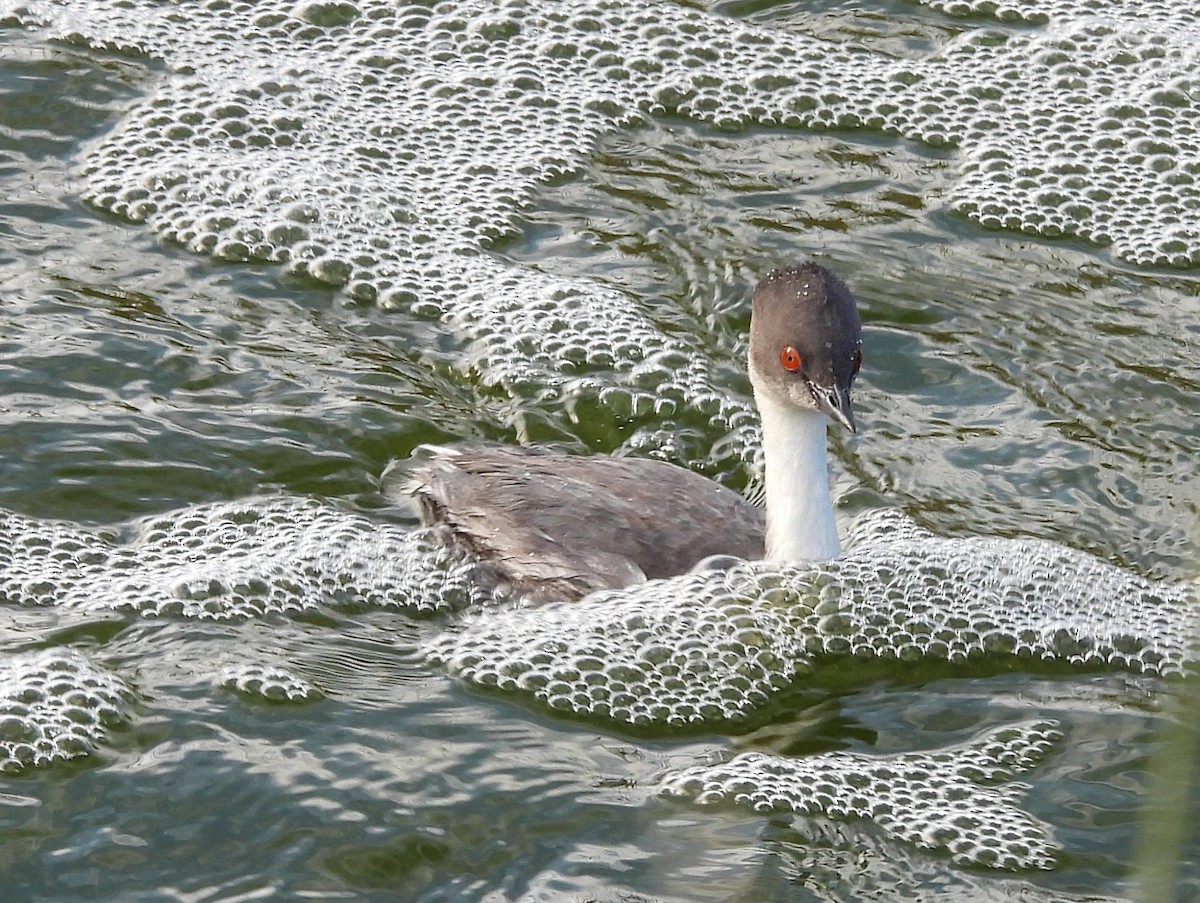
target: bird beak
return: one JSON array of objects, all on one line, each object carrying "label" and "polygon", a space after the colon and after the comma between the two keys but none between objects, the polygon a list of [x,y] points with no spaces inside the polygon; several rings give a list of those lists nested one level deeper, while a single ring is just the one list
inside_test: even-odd
[{"label": "bird beak", "polygon": [[856,428],[849,390],[835,385],[826,387],[809,382],[809,388],[819,409],[836,422],[841,424],[852,433],[856,433]]}]

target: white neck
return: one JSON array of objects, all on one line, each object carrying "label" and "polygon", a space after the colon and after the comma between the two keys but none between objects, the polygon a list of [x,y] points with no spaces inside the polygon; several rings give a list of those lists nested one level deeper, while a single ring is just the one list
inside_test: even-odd
[{"label": "white neck", "polygon": [[841,551],[834,518],[827,473],[826,416],[819,412],[802,410],[776,402],[762,393],[755,394],[762,421],[765,465],[766,531],[766,558],[771,561],[824,560],[840,557]]}]

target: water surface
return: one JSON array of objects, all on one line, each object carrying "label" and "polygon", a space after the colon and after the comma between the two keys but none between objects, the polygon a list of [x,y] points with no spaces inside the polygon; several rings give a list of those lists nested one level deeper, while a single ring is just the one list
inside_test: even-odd
[{"label": "water surface", "polygon": [[[76,646],[137,688],[134,716],[91,756],[6,777],[0,787],[0,857],[9,893],[26,900],[481,899],[809,900],[885,898],[1086,899],[1130,896],[1159,849],[1185,900],[1200,886],[1196,840],[1181,829],[1146,852],[1142,826],[1197,811],[1188,784],[1163,803],[1157,777],[1184,771],[1195,748],[1175,722],[1196,723],[1185,687],[1145,677],[1001,663],[971,666],[830,664],[774,704],[757,731],[643,735],[553,716],[499,695],[475,692],[422,662],[415,645],[445,622],[359,608],[224,624],[0,605],[0,652]],[[941,534],[993,533],[1048,538],[1159,579],[1196,576],[1200,284],[1192,268],[1131,264],[1100,242],[986,230],[950,208],[958,152],[865,128],[817,129],[760,124],[728,130],[665,110],[602,136],[584,163],[541,185],[486,253],[501,264],[617,289],[656,330],[707,356],[733,399],[750,402],[741,361],[749,285],[773,265],[813,255],[846,277],[860,297],[867,360],[857,392],[860,434],[833,440],[833,479],[841,517],[895,504]],[[165,74],[155,60],[5,26],[0,38],[0,506],[33,517],[100,526],[209,501],[278,494],[322,497],[393,524],[406,516],[378,491],[384,465],[426,441],[537,441],[597,454],[638,447],[652,418],[620,415],[591,394],[497,388],[464,365],[477,346],[422,310],[357,302],[336,288],[269,263],[217,261],[82,201],[88,153]],[[1054,870],[1023,875],[970,869],[891,841],[870,825],[763,816],[660,799],[652,790],[661,774],[739,748],[803,755],[835,749],[898,752],[963,742],[986,728],[1033,716],[1059,719],[1067,739],[1030,778],[1023,806],[1051,826],[1062,854]],[[914,58],[971,24],[906,4],[827,10],[795,4],[721,4],[716,13]],[[224,667],[280,662],[321,690],[320,700],[277,704],[219,686]],[[681,411],[667,426],[677,456],[741,489],[750,477],[705,450],[725,438],[708,417]]]}]

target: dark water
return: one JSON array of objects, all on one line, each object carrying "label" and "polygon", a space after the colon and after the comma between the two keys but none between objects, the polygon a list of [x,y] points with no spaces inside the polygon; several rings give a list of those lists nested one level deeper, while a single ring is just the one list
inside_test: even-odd
[{"label": "dark water", "polygon": [[[385,612],[330,612],[328,617],[218,625],[12,608],[0,609],[0,650],[75,645],[137,686],[135,718],[95,755],[0,782],[0,896],[17,900],[508,900],[1090,899],[1136,895],[1143,873],[1190,900],[1200,893],[1195,794],[1187,778],[1194,751],[1192,696],[1185,686],[1121,674],[988,667],[830,665],[775,706],[770,727],[749,736],[632,737],[471,691],[419,661],[415,639],[441,625]],[[820,133],[761,128],[730,135],[668,118],[606,139],[585,169],[548,188],[494,253],[509,261],[620,286],[668,330],[686,330],[719,349],[735,349],[746,320],[744,290],[758,273],[798,255],[817,255],[847,277],[861,299],[868,357],[859,391],[860,435],[835,441],[835,488],[844,514],[892,502],[939,532],[1043,536],[1155,576],[1182,579],[1196,572],[1200,281],[1192,271],[1136,269],[1087,244],[980,232],[938,202],[953,176],[951,154],[864,132]],[[479,391],[452,365],[461,349],[425,319],[343,303],[335,293],[262,266],[214,264],[80,204],[77,168],[89,141],[108,129],[154,77],[140,62],[0,32],[0,506],[34,516],[101,525],[210,500],[278,493],[321,496],[392,518],[376,479],[388,461],[427,441],[516,438],[514,401]],[[1059,719],[1067,739],[1030,777],[1024,807],[1052,826],[1062,853],[1055,870],[1026,875],[970,870],[891,841],[868,824],[835,824],[696,807],[657,798],[651,787],[659,775],[728,748],[767,748],[794,754],[841,748],[883,752],[942,747],[1031,714]],[[213,686],[224,664],[281,660],[323,690],[326,698],[298,706],[257,701]],[[620,429],[595,431],[552,405],[525,419],[564,446],[605,452],[623,441]]]}]

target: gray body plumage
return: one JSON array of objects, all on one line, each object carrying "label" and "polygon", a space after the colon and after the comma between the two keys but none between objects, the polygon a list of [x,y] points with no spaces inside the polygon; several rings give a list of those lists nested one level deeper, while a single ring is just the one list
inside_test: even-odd
[{"label": "gray body plumage", "polygon": [[495,579],[509,583],[518,594],[536,600],[575,599],[599,589],[623,587],[649,579],[680,574],[710,555],[725,554],[752,559],[763,557],[764,513],[733,491],[681,467],[648,459],[573,456],[523,448],[477,448],[436,454],[416,475],[408,488],[419,502],[423,522],[445,529],[448,539],[491,571]]}]

